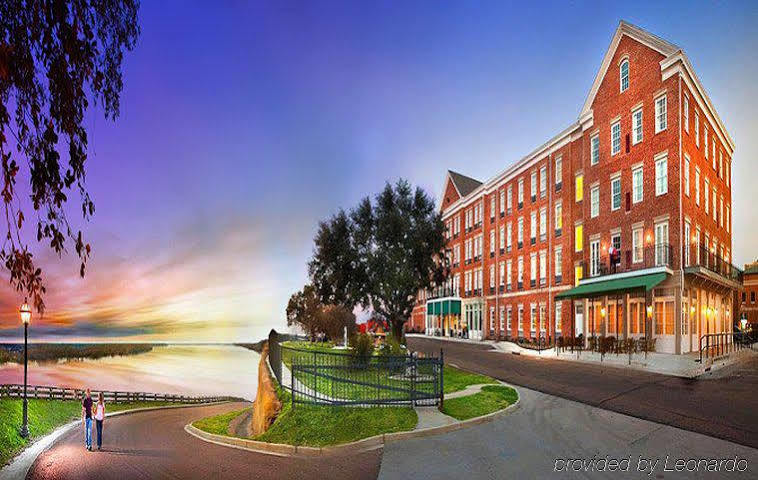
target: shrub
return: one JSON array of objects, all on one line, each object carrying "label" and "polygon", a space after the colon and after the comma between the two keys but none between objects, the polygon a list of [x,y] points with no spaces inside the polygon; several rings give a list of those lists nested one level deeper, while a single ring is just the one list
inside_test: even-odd
[{"label": "shrub", "polygon": [[406,355],[406,351],[403,345],[396,339],[394,335],[388,335],[384,341],[381,345],[379,350],[379,354],[385,356],[401,356]]},{"label": "shrub", "polygon": [[373,354],[374,349],[374,345],[372,337],[365,333],[361,333],[352,337],[350,345],[352,355],[361,363],[367,364]]}]

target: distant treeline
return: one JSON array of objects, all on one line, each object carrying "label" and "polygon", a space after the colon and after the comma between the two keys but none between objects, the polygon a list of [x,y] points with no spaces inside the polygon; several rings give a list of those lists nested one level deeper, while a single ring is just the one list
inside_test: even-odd
[{"label": "distant treeline", "polygon": [[[255,351],[261,353],[263,346],[268,340],[267,338],[254,343],[236,343],[235,345]],[[281,342],[293,340],[304,340],[305,338],[301,336],[297,335],[287,334],[278,334]]]},{"label": "distant treeline", "polygon": [[[157,344],[110,344],[106,343],[100,344],[39,343],[38,343],[29,345],[29,360],[42,362],[47,361],[55,361],[63,359],[78,359],[82,358],[95,359],[111,356],[118,356],[131,355],[150,352]],[[0,363],[9,362],[22,363],[24,357],[23,344],[0,344]]]}]

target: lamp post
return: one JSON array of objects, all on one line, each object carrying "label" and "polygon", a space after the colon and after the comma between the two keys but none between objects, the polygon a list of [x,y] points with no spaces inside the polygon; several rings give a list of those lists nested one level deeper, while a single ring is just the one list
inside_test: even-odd
[{"label": "lamp post", "polygon": [[20,314],[22,322],[24,325],[24,386],[23,409],[23,423],[20,434],[22,438],[26,438],[29,436],[28,425],[28,411],[27,388],[28,353],[28,328],[31,318],[31,310],[26,300],[26,298],[20,308]]}]

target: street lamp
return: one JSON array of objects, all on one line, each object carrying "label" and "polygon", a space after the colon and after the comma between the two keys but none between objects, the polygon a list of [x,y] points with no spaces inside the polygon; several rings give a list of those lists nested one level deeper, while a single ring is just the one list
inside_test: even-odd
[{"label": "street lamp", "polygon": [[24,325],[24,387],[23,410],[23,423],[20,434],[22,438],[26,438],[29,436],[28,425],[28,411],[27,388],[28,351],[28,328],[31,318],[31,310],[26,300],[26,298],[20,308],[20,313],[21,319]]}]

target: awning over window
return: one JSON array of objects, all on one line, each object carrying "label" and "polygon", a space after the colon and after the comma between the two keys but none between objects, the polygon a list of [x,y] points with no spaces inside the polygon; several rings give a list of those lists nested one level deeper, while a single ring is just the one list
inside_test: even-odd
[{"label": "awning over window", "polygon": [[437,300],[431,300],[427,301],[427,314],[434,315],[438,315],[461,314],[461,300],[449,299],[439,299]]},{"label": "awning over window", "polygon": [[643,289],[647,292],[666,279],[667,273],[661,272],[643,275],[596,281],[583,284],[555,295],[555,300],[563,300],[568,299],[594,297],[611,293],[618,293],[626,291]]}]

